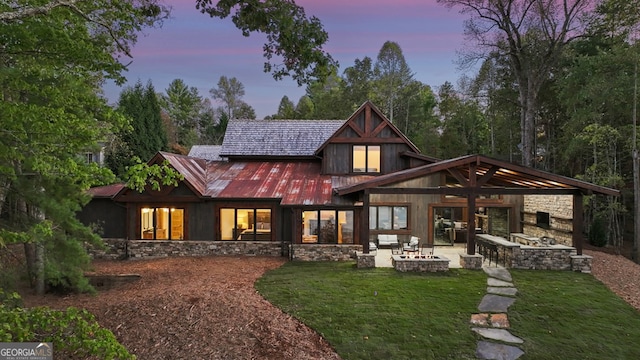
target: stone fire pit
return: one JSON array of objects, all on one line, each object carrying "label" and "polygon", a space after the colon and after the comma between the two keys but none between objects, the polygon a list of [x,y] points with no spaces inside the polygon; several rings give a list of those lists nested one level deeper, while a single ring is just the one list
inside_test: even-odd
[{"label": "stone fire pit", "polygon": [[392,255],[392,263],[395,270],[403,272],[443,272],[449,270],[449,264],[450,260],[448,258],[441,256],[415,255]]}]

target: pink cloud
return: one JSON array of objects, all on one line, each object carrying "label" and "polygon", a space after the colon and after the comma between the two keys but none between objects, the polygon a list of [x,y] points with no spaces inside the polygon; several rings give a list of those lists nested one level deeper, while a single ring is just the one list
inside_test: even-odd
[{"label": "pink cloud", "polygon": [[[228,19],[220,20],[201,13],[195,9],[195,0],[171,0],[169,5],[173,8],[172,18],[166,21],[162,28],[146,30],[133,50],[134,60],[127,75],[134,83],[138,78],[144,81],[151,79],[159,92],[164,90],[173,79],[182,78],[188,85],[197,87],[202,95],[208,95],[208,90],[215,85],[220,76],[236,76],[245,86],[245,101],[254,106],[260,117],[275,113],[281,97],[285,95],[296,102],[305,90],[290,80],[278,82],[262,72],[262,45],[265,38],[259,34],[244,38]],[[462,22],[464,18],[456,11],[437,4],[433,1],[417,0],[296,0],[298,4],[304,7],[308,16],[318,16],[329,35],[329,41],[324,48],[341,63],[340,72],[353,64],[355,59],[368,56],[375,60],[378,52],[385,41],[394,41],[399,44],[409,65],[416,74],[416,79],[433,86],[441,85],[444,81],[456,82],[458,76],[453,61],[457,58],[456,51],[464,46]],[[118,88],[110,88],[110,98],[117,98]]]}]

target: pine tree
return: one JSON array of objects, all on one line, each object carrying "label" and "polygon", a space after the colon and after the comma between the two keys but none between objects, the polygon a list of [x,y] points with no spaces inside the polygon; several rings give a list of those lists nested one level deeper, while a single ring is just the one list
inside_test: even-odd
[{"label": "pine tree", "polygon": [[110,144],[105,161],[108,167],[118,176],[123,178],[127,167],[133,165],[136,157],[144,161],[148,160],[159,151],[167,150],[167,135],[162,123],[161,110],[153,85],[149,81],[145,87],[138,81],[135,86],[124,89],[120,96],[117,110],[130,120],[130,128],[123,129]]}]

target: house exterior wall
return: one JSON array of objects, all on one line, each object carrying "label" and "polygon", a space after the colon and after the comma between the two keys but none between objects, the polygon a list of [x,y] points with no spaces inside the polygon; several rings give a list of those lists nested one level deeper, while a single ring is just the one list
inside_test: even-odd
[{"label": "house exterior wall", "polygon": [[[573,195],[526,195],[523,201],[523,217],[522,221],[524,234],[536,237],[550,237],[556,239],[557,243],[572,246],[573,212]],[[550,228],[546,229],[536,225],[536,213],[539,211],[549,213]]]},{"label": "house exterior wall", "polygon": [[186,208],[186,217],[185,221],[188,229],[187,236],[188,240],[202,241],[207,240],[216,240],[215,219],[217,215],[214,212],[214,203],[210,201],[206,202],[188,204]]},{"label": "house exterior wall", "polygon": [[[410,212],[409,217],[411,228],[405,234],[400,231],[396,231],[400,242],[408,242],[410,236],[417,236],[423,241],[427,240],[430,229],[428,219],[428,210],[429,204],[439,201],[441,195],[407,194],[370,194],[370,205],[383,204],[405,204],[410,206]],[[392,185],[393,188],[422,188],[438,186],[440,179],[438,174],[429,176],[405,181]],[[377,236],[377,232],[371,231],[369,236],[371,241],[375,240]]]},{"label": "house exterior wall", "polygon": [[80,222],[86,226],[91,226],[95,228],[95,232],[104,238],[122,238],[126,237],[126,218],[127,210],[125,205],[116,203],[111,198],[94,198],[79,212],[77,213],[77,217]]},{"label": "house exterior wall", "polygon": [[[336,175],[352,173],[353,144],[335,143],[327,145],[324,150],[323,161],[323,172],[327,174],[334,174]],[[362,145],[379,145],[381,148],[381,170],[380,174],[386,174],[409,168],[410,160],[401,157],[397,154],[407,151],[411,151],[410,147],[403,143],[389,143],[391,144],[377,143],[372,141],[371,143],[362,143]]]}]

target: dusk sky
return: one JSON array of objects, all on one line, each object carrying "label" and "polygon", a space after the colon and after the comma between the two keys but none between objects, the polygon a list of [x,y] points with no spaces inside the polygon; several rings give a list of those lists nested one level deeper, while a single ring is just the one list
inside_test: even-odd
[{"label": "dusk sky", "polygon": [[[277,81],[263,71],[262,45],[265,37],[257,33],[245,38],[229,19],[220,20],[201,13],[195,9],[195,0],[166,1],[172,6],[172,16],[160,29],[147,29],[140,37],[132,52],[133,58],[126,75],[130,86],[139,80],[144,83],[151,80],[157,92],[163,92],[172,80],[181,78],[187,85],[197,87],[202,97],[210,97],[209,89],[216,86],[220,76],[235,77],[245,85],[245,95],[243,100],[254,108],[259,119],[276,113],[281,99],[286,94],[295,104],[305,92],[305,87],[300,87],[291,79]],[[462,74],[456,67],[457,52],[465,45],[463,37],[463,22],[465,17],[456,11],[437,4],[435,0],[296,0],[297,4],[303,6],[308,17],[317,16],[330,36],[325,48],[340,64],[339,75],[346,68],[353,65],[356,58],[361,59],[368,55],[375,62],[378,52],[386,40],[398,42],[410,68],[415,74],[414,78],[431,86],[435,90],[446,81],[455,83]],[[122,88],[107,84],[104,91],[110,102],[115,103]]]}]

